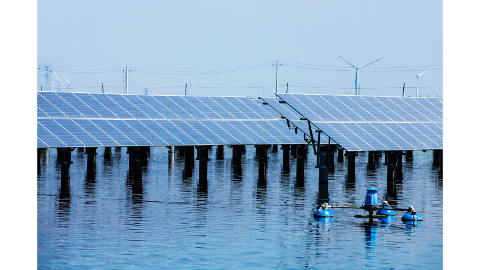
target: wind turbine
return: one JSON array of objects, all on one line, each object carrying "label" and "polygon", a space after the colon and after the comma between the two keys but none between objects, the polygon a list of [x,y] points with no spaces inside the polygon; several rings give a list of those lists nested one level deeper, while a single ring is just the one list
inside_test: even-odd
[{"label": "wind turbine", "polygon": [[52,70],[53,73],[58,80],[62,85],[65,89],[65,86],[61,80],[59,78],[55,72],[55,71]]},{"label": "wind turbine", "polygon": [[69,92],[70,88],[70,84],[68,80],[64,74],[62,74],[64,77],[67,83],[67,92]]},{"label": "wind turbine", "polygon": [[418,96],[418,91],[419,81],[419,77],[423,74],[436,67],[436,65],[429,69],[419,74],[418,74],[406,66],[404,64],[404,66],[415,74],[417,79],[416,95],[417,98]]},{"label": "wind turbine", "polygon": [[357,76],[358,70],[371,64],[380,60],[384,58],[384,57],[378,59],[374,61],[359,67],[357,67],[353,65],[339,55],[335,53],[338,56],[343,60],[349,64],[354,68],[356,69],[355,80],[355,95],[358,95],[357,78]]}]

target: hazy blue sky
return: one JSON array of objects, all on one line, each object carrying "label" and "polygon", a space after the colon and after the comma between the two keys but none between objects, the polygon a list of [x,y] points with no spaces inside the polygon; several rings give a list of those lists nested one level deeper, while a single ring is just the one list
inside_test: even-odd
[{"label": "hazy blue sky", "polygon": [[[278,77],[279,92],[285,92],[287,82],[291,93],[354,94],[355,70],[335,54],[339,54],[354,65],[361,66],[382,57],[380,61],[358,71],[361,95],[402,95],[402,84],[406,84],[405,95],[415,96],[416,77],[405,65],[420,73],[433,66],[438,66],[420,77],[420,96],[436,96],[438,87],[439,98],[443,98],[442,77],[443,72],[442,45],[442,1],[424,1],[129,1],[38,1],[37,25],[38,89],[45,85],[44,66],[49,64],[65,85],[67,77],[72,91],[100,93],[102,82],[106,93],[124,93],[124,68],[129,68],[129,94],[143,94],[148,87],[150,94],[184,94],[185,83],[193,84],[193,95],[218,95],[273,96],[275,88],[275,60],[279,60]],[[58,81],[53,75],[53,87],[58,88]]]}]

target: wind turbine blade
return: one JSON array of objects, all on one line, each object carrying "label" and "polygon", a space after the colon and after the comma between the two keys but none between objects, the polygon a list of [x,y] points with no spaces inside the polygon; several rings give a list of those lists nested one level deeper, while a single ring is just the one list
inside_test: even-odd
[{"label": "wind turbine blade", "polygon": [[338,56],[343,60],[349,64],[353,67],[356,68],[356,67],[343,58],[339,55],[335,53],[337,56]]},{"label": "wind turbine blade", "polygon": [[384,58],[383,56],[382,58],[380,58],[374,61],[360,67],[357,69],[360,69],[369,65],[380,60]]},{"label": "wind turbine blade", "polygon": [[64,74],[62,74],[66,80],[68,85],[69,84],[70,84],[68,80]]},{"label": "wind turbine blade", "polygon": [[406,66],[404,64],[405,67],[411,71],[416,75],[419,76],[418,74]]},{"label": "wind turbine blade", "polygon": [[436,67],[436,64],[435,66],[425,71],[418,75],[419,76],[420,76],[430,70]]},{"label": "wind turbine blade", "polygon": [[59,81],[61,84],[62,82],[62,84],[65,89],[65,86],[62,81],[61,81],[57,75],[54,71],[52,71],[53,73]]}]

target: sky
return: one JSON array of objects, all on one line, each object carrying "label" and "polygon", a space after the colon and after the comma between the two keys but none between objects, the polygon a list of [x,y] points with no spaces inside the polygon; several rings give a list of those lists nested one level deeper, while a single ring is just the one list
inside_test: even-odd
[{"label": "sky", "polygon": [[37,8],[37,91],[46,89],[45,66],[49,65],[55,73],[52,77],[54,91],[102,93],[102,87],[105,93],[125,93],[125,69],[128,69],[128,94],[184,95],[187,83],[187,94],[206,96],[274,96],[275,91],[285,93],[287,89],[291,93],[303,93],[351,95],[355,93],[355,69],[337,55],[358,67],[381,58],[381,60],[358,70],[358,83],[361,95],[380,96],[402,96],[405,83],[405,96],[416,96],[416,75],[404,66],[419,74],[433,67],[433,69],[420,76],[419,95],[443,98],[443,13],[442,2],[437,0],[415,1],[248,1],[39,1]]}]

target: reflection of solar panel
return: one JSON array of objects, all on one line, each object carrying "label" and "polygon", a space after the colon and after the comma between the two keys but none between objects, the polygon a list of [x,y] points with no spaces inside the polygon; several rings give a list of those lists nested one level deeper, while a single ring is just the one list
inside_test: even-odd
[{"label": "reflection of solar panel", "polygon": [[155,96],[77,93],[45,92],[39,92],[37,96],[37,138],[37,147],[81,147],[126,146],[211,145],[242,144],[305,144],[304,140],[286,127],[279,118],[272,115],[249,98],[243,97],[204,97],[182,96]]},{"label": "reflection of solar panel", "polygon": [[304,118],[308,119],[316,128],[329,136],[345,149],[352,151],[387,150],[412,150],[443,149],[443,107],[441,102],[434,98],[416,98],[349,96],[290,94],[276,94]]}]

